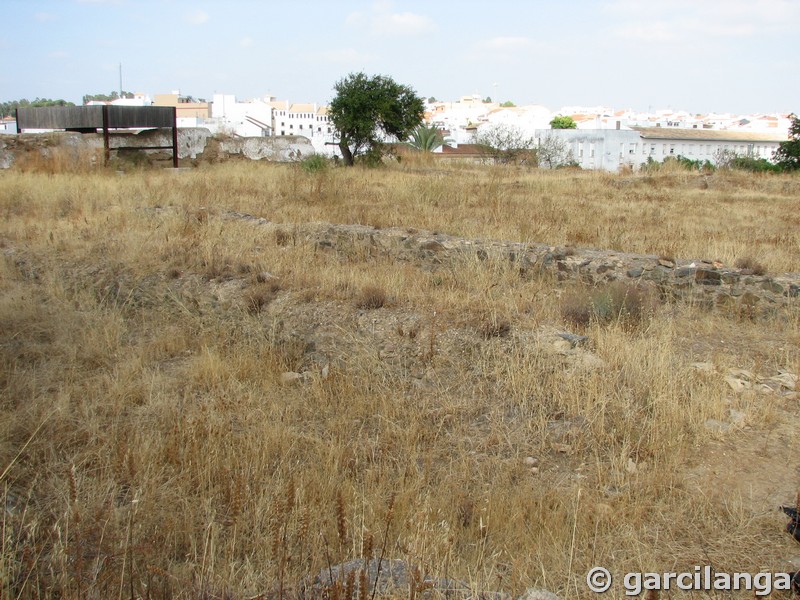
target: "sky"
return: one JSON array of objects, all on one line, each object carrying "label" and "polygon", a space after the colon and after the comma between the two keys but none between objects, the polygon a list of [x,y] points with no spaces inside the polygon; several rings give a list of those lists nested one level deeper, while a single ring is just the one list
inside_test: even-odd
[{"label": "sky", "polygon": [[602,106],[643,111],[665,109],[723,113],[800,112],[800,0],[438,0],[416,1],[388,0],[2,0],[0,15],[0,101],[59,97],[79,104],[83,95],[119,90],[121,66],[123,90],[153,95],[178,90],[184,95],[211,100],[214,93],[233,94],[241,100],[269,95],[292,102],[330,103],[335,82],[354,71],[386,75],[415,89],[421,97],[450,101],[473,94],[518,104],[541,104],[554,111],[565,106]]}]

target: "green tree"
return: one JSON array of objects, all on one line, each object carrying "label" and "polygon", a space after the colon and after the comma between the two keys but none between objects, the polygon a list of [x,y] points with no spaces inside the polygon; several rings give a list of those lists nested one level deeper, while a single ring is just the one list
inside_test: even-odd
[{"label": "green tree", "polygon": [[74,103],[61,99],[56,99],[38,98],[38,97],[32,101],[25,99],[10,101],[0,103],[0,116],[15,116],[15,110],[18,108],[25,108],[61,106],[74,106]]},{"label": "green tree", "polygon": [[329,116],[335,127],[339,138],[338,144],[345,165],[352,166],[356,157],[362,153],[376,158],[382,156],[385,142],[393,140],[405,140],[422,121],[425,102],[408,86],[400,85],[389,77],[378,75],[370,77],[360,72],[350,74],[336,83],[334,87],[336,95],[329,107]]},{"label": "green tree", "polygon": [[412,131],[408,144],[412,147],[423,152],[432,152],[444,145],[449,145],[441,130],[432,125],[421,124]]},{"label": "green tree", "polygon": [[508,100],[500,104],[501,107],[516,107],[515,103],[512,101]]},{"label": "green tree", "polygon": [[100,93],[96,94],[87,94],[82,97],[82,101],[84,105],[91,101],[95,101],[108,102],[122,98],[130,99],[134,97],[134,94],[123,90],[121,94],[116,90],[108,94],[104,94]]},{"label": "green tree", "polygon": [[550,122],[551,129],[577,129],[577,124],[572,117],[559,115],[553,118]]},{"label": "green tree", "polygon": [[775,152],[773,158],[779,167],[787,171],[800,169],[800,119],[796,114],[790,115],[791,121],[789,132],[789,140],[780,143],[779,147]]}]

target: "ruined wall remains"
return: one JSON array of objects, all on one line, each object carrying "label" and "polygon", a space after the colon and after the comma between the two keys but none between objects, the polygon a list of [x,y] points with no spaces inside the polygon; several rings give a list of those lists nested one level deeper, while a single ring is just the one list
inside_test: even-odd
[{"label": "ruined wall remains", "polygon": [[[580,281],[590,285],[619,281],[656,288],[663,298],[694,302],[704,306],[743,311],[751,315],[769,313],[775,309],[800,302],[800,274],[756,274],[746,269],[738,269],[710,260],[681,260],[656,256],[590,249],[554,247],[548,245],[489,240],[471,240],[423,230],[398,228],[378,229],[357,225],[314,224],[292,226],[294,233],[312,241],[318,250],[373,255],[390,255],[394,260],[427,261],[433,269],[446,266],[450,261],[467,259],[508,261],[518,266],[521,276],[551,275],[561,281]],[[254,220],[276,228],[280,226],[244,215],[234,215]]]},{"label": "ruined wall remains", "polygon": [[[237,157],[253,160],[265,160],[279,162],[292,162],[316,153],[308,138],[297,136],[246,138],[235,138],[224,136],[213,136],[206,128],[179,128],[178,133],[178,154],[183,166],[207,162],[217,162]],[[0,136],[0,168],[11,168],[20,157],[37,153],[45,160],[56,151],[66,152],[76,160],[96,161],[103,154],[103,134],[84,134],[68,132]],[[110,137],[113,158],[117,156],[121,159],[130,158],[137,154],[149,162],[171,161],[172,133],[170,129],[144,130],[138,134],[114,133]],[[154,146],[171,146],[163,150],[144,150],[140,148]]]}]

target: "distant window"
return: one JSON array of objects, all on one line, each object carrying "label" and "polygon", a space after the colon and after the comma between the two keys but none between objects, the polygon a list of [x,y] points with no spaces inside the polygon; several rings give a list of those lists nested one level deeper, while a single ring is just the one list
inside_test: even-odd
[{"label": "distant window", "polygon": [[291,124],[290,123],[289,129],[293,129],[293,125]]},{"label": "distant window", "polygon": [[283,129],[280,134],[282,136],[286,135],[285,134],[285,132]]},{"label": "distant window", "polygon": [[300,124],[299,127],[300,130],[304,129],[303,128],[303,124]]}]

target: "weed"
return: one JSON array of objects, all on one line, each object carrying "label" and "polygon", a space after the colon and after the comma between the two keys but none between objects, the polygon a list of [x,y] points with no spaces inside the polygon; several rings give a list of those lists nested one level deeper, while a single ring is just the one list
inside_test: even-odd
[{"label": "weed", "polygon": [[300,167],[305,173],[312,174],[323,172],[330,168],[330,160],[321,155],[314,155],[303,159],[300,163]]},{"label": "weed", "polygon": [[604,323],[619,321],[631,325],[635,325],[652,316],[654,310],[657,304],[657,300],[653,291],[640,285],[632,285],[619,282],[614,282],[587,290],[581,287],[572,289],[563,296],[561,306],[561,314],[565,321],[574,325],[585,327],[593,321]]},{"label": "weed", "polygon": [[491,315],[483,319],[478,326],[478,332],[481,337],[485,339],[489,339],[495,337],[504,337],[508,336],[511,330],[511,325],[509,321],[505,319],[497,317],[496,315]]},{"label": "weed", "polygon": [[357,295],[355,299],[355,304],[357,308],[366,309],[376,309],[381,308],[386,304],[387,298],[385,290],[383,288],[373,285],[367,285]]},{"label": "weed", "polygon": [[737,268],[752,274],[760,276],[765,275],[767,271],[766,267],[760,262],[749,256],[745,256],[736,259],[733,265]]},{"label": "weed", "polygon": [[280,285],[276,282],[259,283],[253,287],[245,294],[245,307],[248,313],[253,314],[257,314],[261,312],[275,299],[277,291],[280,291]]}]

